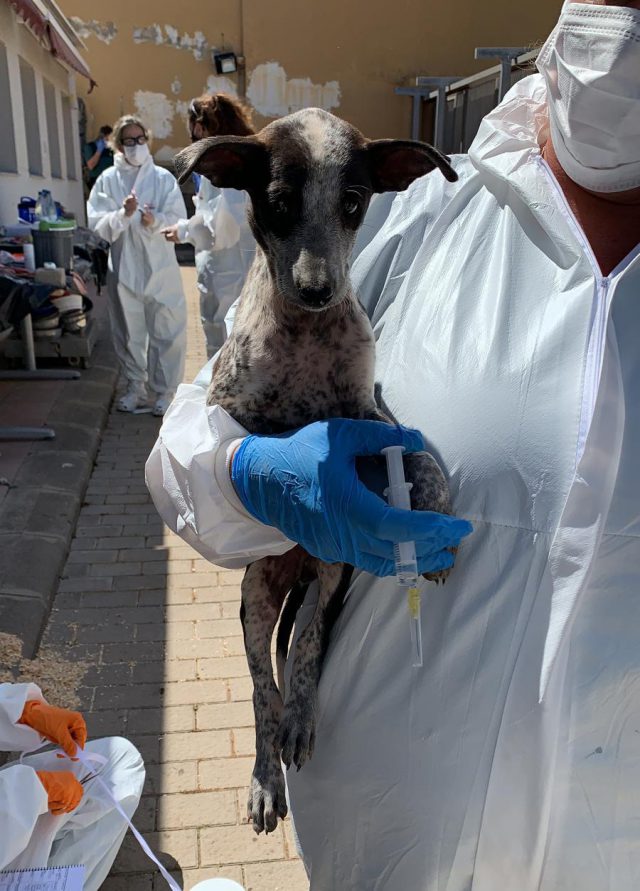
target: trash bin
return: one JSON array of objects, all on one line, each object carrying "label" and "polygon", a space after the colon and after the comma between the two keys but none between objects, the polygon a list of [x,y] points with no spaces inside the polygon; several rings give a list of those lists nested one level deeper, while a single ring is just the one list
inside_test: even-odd
[{"label": "trash bin", "polygon": [[51,229],[44,231],[36,229],[32,230],[36,267],[41,267],[47,262],[53,262],[57,266],[68,270],[72,268],[73,262],[73,251],[74,229],[67,228],[65,229]]}]

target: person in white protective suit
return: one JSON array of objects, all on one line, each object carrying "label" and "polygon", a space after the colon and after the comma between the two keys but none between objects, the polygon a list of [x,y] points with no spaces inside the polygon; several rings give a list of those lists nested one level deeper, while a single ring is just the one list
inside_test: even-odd
[{"label": "person in white protective suit", "polygon": [[[539,72],[520,81],[484,120],[468,155],[454,158],[459,182],[426,176],[391,201],[376,199],[365,223],[351,275],[377,334],[377,377],[384,402],[399,421],[424,431],[450,475],[455,513],[472,521],[475,532],[464,541],[446,586],[424,586],[422,613],[424,668],[412,669],[406,608],[392,581],[356,572],[345,607],[334,627],[320,683],[315,752],[303,769],[286,775],[292,814],[312,891],[604,891],[636,891],[640,884],[640,472],[640,349],[640,0],[616,4],[567,3],[537,62]],[[288,547],[284,537],[236,495],[269,484],[268,476],[248,473],[237,449],[229,478],[226,443],[246,433],[217,406],[205,407],[205,390],[197,384],[182,388],[147,464],[148,484],[164,520],[210,560],[233,568]],[[274,437],[247,437],[242,443],[273,467]],[[322,499],[334,497],[314,471],[312,454],[298,454]],[[297,626],[313,607],[310,589]]]},{"label": "person in white protective suit", "polygon": [[[193,216],[163,230],[166,240],[176,243],[190,242],[194,245],[201,318],[209,359],[215,354],[226,339],[224,319],[229,309],[238,298],[255,254],[255,241],[247,220],[247,205],[248,197],[244,191],[217,188],[206,177],[199,177],[197,193],[194,198],[195,212]],[[203,95],[189,103],[188,124],[192,142],[208,137],[230,135],[246,136],[254,133],[249,110],[235,97],[222,93]]]},{"label": "person in white protective suit", "polygon": [[[84,891],[96,891],[103,884],[124,838],[127,824],[97,780],[98,775],[130,819],[140,802],[145,775],[142,758],[134,746],[123,738],[106,738],[86,743],[86,725],[80,713],[48,705],[37,685],[29,683],[16,684],[2,683],[0,687],[0,751],[31,753],[0,768],[0,871],[53,866],[85,865]],[[60,757],[60,751],[53,748],[41,749],[50,741],[72,757],[78,744],[91,762],[91,771],[79,762]]]},{"label": "person in white protective suit", "polygon": [[155,165],[148,146],[148,132],[139,118],[127,115],[117,121],[113,130],[114,164],[99,177],[89,196],[87,211],[89,227],[111,244],[107,282],[110,320],[115,350],[127,380],[128,388],[117,404],[118,410],[129,412],[152,409],[154,415],[161,416],[169,405],[183,376],[186,348],[186,304],[180,271],[173,246],[167,243],[160,230],[186,216],[184,201],[176,180],[169,171]]}]

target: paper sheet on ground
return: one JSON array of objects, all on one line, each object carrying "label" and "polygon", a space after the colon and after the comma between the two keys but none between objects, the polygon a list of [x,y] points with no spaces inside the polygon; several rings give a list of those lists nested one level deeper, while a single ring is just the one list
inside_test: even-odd
[{"label": "paper sheet on ground", "polygon": [[84,883],[84,866],[65,867],[34,869],[4,872],[0,872],[0,891],[83,891]]}]

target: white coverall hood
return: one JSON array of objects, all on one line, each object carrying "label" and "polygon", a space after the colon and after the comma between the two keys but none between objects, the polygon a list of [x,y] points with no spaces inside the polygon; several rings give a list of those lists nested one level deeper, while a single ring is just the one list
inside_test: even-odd
[{"label": "white coverall hood", "polygon": [[[384,403],[399,422],[420,428],[449,474],[456,513],[473,521],[475,531],[461,546],[455,568],[444,587],[424,584],[422,615],[424,668],[411,668],[408,611],[393,582],[357,573],[332,635],[320,681],[315,755],[300,772],[287,773],[291,810],[313,891],[337,888],[352,891],[574,891],[637,891],[640,866],[637,803],[640,774],[638,655],[640,551],[640,480],[635,467],[640,447],[638,332],[640,328],[640,249],[604,278],[539,149],[546,123],[545,87],[537,74],[518,83],[482,124],[469,156],[453,159],[461,180],[453,185],[432,173],[391,200],[376,197],[364,224],[351,276],[377,332],[377,377]],[[165,520],[214,562],[236,566],[288,545],[281,535],[246,518],[224,479],[224,458],[238,427],[217,407],[205,407],[205,390],[193,385],[178,394],[147,465],[148,484]],[[206,488],[189,484],[206,465],[220,469]],[[184,430],[208,431],[194,447],[185,443]],[[310,590],[297,626],[303,628],[314,598]]]}]

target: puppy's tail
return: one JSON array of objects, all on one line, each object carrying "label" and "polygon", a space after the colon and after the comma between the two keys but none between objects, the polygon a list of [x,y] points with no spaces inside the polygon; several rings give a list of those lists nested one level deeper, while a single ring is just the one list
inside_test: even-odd
[{"label": "puppy's tail", "polygon": [[285,665],[288,654],[290,638],[297,614],[305,598],[310,582],[300,580],[295,583],[289,593],[282,611],[278,628],[276,643],[276,662],[278,685],[283,701],[285,695],[284,672]]}]

